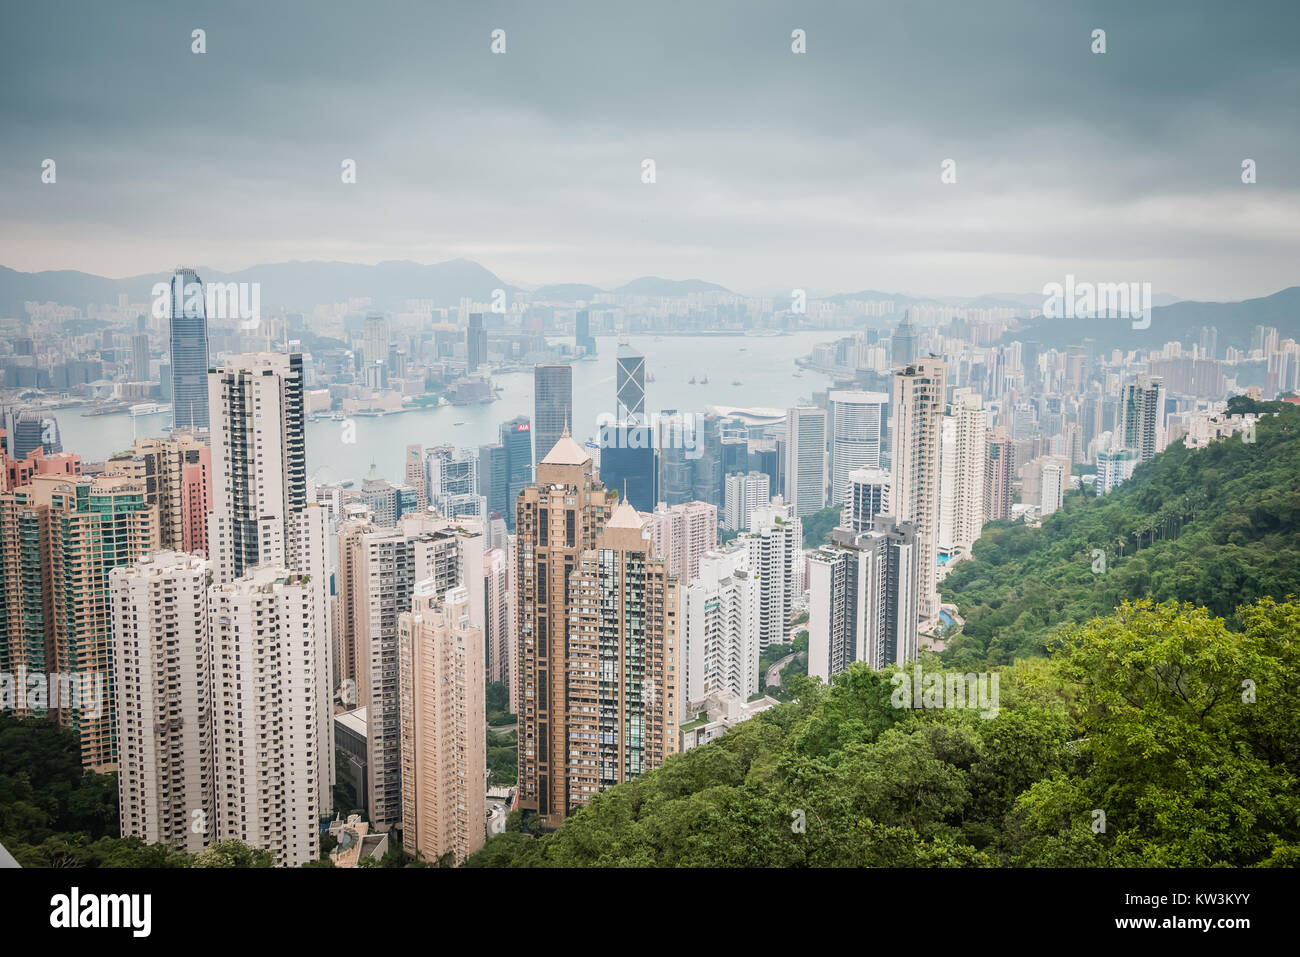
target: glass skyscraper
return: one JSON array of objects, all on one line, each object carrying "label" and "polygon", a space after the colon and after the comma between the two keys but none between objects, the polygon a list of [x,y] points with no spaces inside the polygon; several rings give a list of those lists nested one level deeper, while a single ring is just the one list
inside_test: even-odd
[{"label": "glass skyscraper", "polygon": [[207,373],[209,360],[207,323],[202,283],[193,269],[179,268],[172,277],[170,289],[170,319],[169,323],[173,417],[173,428],[209,429],[209,418]]}]

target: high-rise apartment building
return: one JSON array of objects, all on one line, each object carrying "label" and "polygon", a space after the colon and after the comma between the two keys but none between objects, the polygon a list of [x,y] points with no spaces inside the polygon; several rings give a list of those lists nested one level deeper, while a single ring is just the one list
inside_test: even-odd
[{"label": "high-rise apartment building", "polygon": [[[515,629],[508,548],[491,548],[484,553],[482,579],[484,599],[483,626],[486,677],[488,681],[502,683],[509,691],[515,683]],[[466,576],[466,587],[472,587],[474,583]]]},{"label": "high-rise apartment building", "polygon": [[826,461],[827,418],[825,410],[815,407],[797,407],[789,409],[787,416],[786,458],[785,475],[785,500],[793,506],[797,517],[809,515],[826,507]]},{"label": "high-rise apartment building", "polygon": [[573,426],[572,366],[564,364],[537,364],[534,370],[533,461],[538,464],[547,456],[565,430]]},{"label": "high-rise apartment building", "polygon": [[117,753],[113,674],[113,649],[108,587],[110,571],[159,549],[158,509],[147,502],[143,486],[124,476],[104,476],[88,479],[51,474],[31,476],[29,484],[0,495],[0,668],[20,685],[28,675],[46,675],[81,693],[28,699],[15,710],[20,714],[45,714],[79,735],[83,765],[100,773],[116,770]]},{"label": "high-rise apartment building", "polygon": [[758,691],[760,647],[759,637],[760,609],[759,593],[764,584],[748,569],[748,552],[742,547],[736,546],[724,551],[709,552],[701,559],[699,574],[682,592],[682,686],[679,693],[679,717],[685,722],[691,715],[691,705],[714,693],[728,692],[746,700]]},{"label": "high-rise apartment building", "polygon": [[487,790],[484,635],[470,620],[468,588],[461,586],[440,594],[431,580],[416,585],[409,610],[400,616],[397,660],[400,708],[401,812],[403,849],[408,855],[430,863],[445,861],[458,865],[485,844],[485,795]]},{"label": "high-rise apartment building", "polygon": [[955,397],[950,414],[943,419],[944,439],[941,496],[941,515],[939,548],[952,555],[968,555],[984,524],[984,502],[987,446],[987,414],[978,395],[966,392]]},{"label": "high-rise apartment building", "polygon": [[[311,790],[321,814],[331,810],[334,764],[331,678],[333,672],[327,509],[308,500],[307,489],[302,358],[299,354],[256,353],[231,357],[209,377],[213,472],[213,503],[207,542],[216,585],[238,585],[222,599],[256,611],[248,577],[255,568],[269,592],[277,592],[279,578],[265,578],[271,571],[293,581],[282,602],[308,604],[300,634],[306,647],[293,649],[297,664],[315,669],[311,679],[312,711],[292,714],[290,728],[313,727],[312,742],[321,752],[312,769],[324,784]],[[295,858],[298,851],[285,851],[282,862]],[[245,672],[239,679],[252,682],[255,676]],[[236,645],[247,636],[234,636]]]},{"label": "high-rise apartment building", "polygon": [[418,510],[422,512],[428,508],[428,484],[424,462],[422,446],[418,444],[406,445],[404,463],[404,484],[415,490],[416,501]]},{"label": "high-rise apartment building", "polygon": [[556,827],[568,813],[570,799],[567,676],[570,652],[569,585],[585,551],[595,548],[597,535],[608,519],[612,503],[585,449],[564,431],[537,467],[537,484],[524,489],[516,505],[516,594],[518,629],[519,709],[518,760],[518,806],[538,815],[544,827]]},{"label": "high-rise apartment building", "polygon": [[339,619],[334,646],[343,658],[338,669],[344,690],[353,692],[353,700],[343,699],[346,707],[366,706],[367,768],[365,806],[372,824],[383,830],[400,820],[402,796],[400,740],[400,709],[397,668],[399,616],[409,611],[415,583],[428,580],[444,592],[462,583],[471,586],[476,627],[484,624],[483,537],[478,524],[428,515],[403,518],[395,527],[381,527],[364,518],[352,518],[340,527],[337,582]]},{"label": "high-rise apartment building", "polygon": [[942,424],[945,401],[946,368],[943,359],[929,357],[895,370],[893,378],[893,399],[894,421],[892,432],[891,510],[898,522],[915,524],[921,563],[919,583],[920,591],[919,613],[924,619],[938,615],[939,601],[936,587],[940,500]]},{"label": "high-rise apartment building", "polygon": [[231,357],[209,377],[209,394],[212,417],[213,509],[209,523],[209,549],[218,581],[233,581],[258,564],[287,568],[307,574],[326,575],[327,562],[310,569],[299,562],[299,554],[313,545],[300,539],[299,528],[302,515],[318,511],[320,541],[313,544],[324,551],[324,510],[308,502],[303,402],[302,357],[297,354],[256,353]]},{"label": "high-rise apartment building", "polygon": [[830,505],[842,505],[848,493],[849,473],[860,468],[879,468],[882,460],[882,426],[885,420],[889,396],[885,393],[850,390],[831,390],[829,394],[830,412]]},{"label": "high-rise apartment building", "polygon": [[1165,392],[1162,380],[1141,374],[1136,381],[1124,385],[1121,408],[1120,443],[1122,447],[1135,452],[1139,464],[1149,461],[1164,448],[1164,414]]},{"label": "high-rise apartment building", "polygon": [[203,439],[192,433],[177,432],[172,439],[156,438],[136,439],[126,456],[112,459],[105,465],[105,473],[127,476],[144,487],[147,502],[158,507],[160,526],[160,548],[207,555],[208,515],[212,508],[213,480],[211,449]]},{"label": "high-rise apartment building", "polygon": [[809,554],[809,674],[827,681],[856,661],[865,661],[874,670],[915,660],[917,652],[919,552],[914,528],[908,523],[895,525],[890,515],[875,516],[871,530],[858,533],[839,527],[832,532],[833,542]]},{"label": "high-rise apartment building", "polygon": [[716,548],[718,543],[718,509],[712,505],[702,502],[687,502],[671,506],[660,503],[654,512],[645,515],[645,529],[654,544],[656,554],[667,559],[670,573],[685,584],[698,574],[700,560],[705,553]]},{"label": "high-rise apartment building", "polygon": [[680,659],[678,602],[680,587],[643,533],[643,519],[631,505],[622,501],[596,536],[594,547],[584,550],[567,584],[570,624],[566,676],[567,802],[570,811],[589,802],[597,793],[656,769],[678,749]]},{"label": "high-rise apartment building", "polygon": [[1041,466],[1040,516],[1047,516],[1062,508],[1064,492],[1068,486],[1069,468],[1059,460],[1050,458]]},{"label": "high-rise apartment building", "polygon": [[724,497],[724,527],[730,530],[748,530],[750,517],[754,508],[769,503],[771,499],[770,477],[766,473],[755,471],[744,473],[735,473],[727,476]]},{"label": "high-rise apartment building", "polygon": [[209,392],[207,378],[209,363],[209,349],[205,299],[201,281],[193,269],[178,268],[170,281],[169,343],[173,429],[207,429],[209,425]]},{"label": "high-rise apartment building", "polygon": [[785,503],[779,495],[766,505],[755,508],[751,514],[749,531],[740,535],[737,540],[746,551],[749,570],[760,579],[759,638],[760,649],[767,649],[771,644],[787,644],[789,624],[802,600],[804,563],[803,558],[802,523],[795,513],[794,505]]},{"label": "high-rise apartment building", "polygon": [[210,659],[212,666],[215,829],[221,839],[235,839],[273,852],[279,866],[296,867],[319,858],[320,816],[332,807],[333,767],[333,725],[328,684],[329,625],[321,616],[322,603],[311,577],[264,564],[235,581],[214,584],[209,590]]},{"label": "high-rise apartment building", "polygon": [[[117,731],[119,750],[118,782],[120,834],[152,844],[168,844],[196,854],[216,835],[211,671],[208,610],[209,563],[200,557],[164,550],[131,565],[116,567],[110,574]],[[237,761],[240,756],[222,755],[224,761]]]},{"label": "high-rise apartment building", "polygon": [[871,530],[875,516],[889,512],[889,489],[891,477],[889,471],[879,468],[864,468],[850,472],[848,478],[848,491],[842,514],[841,525],[856,533]]},{"label": "high-rise apartment building", "polygon": [[1004,428],[990,429],[986,434],[986,466],[984,479],[985,485],[984,497],[986,522],[1011,518],[1013,483],[1016,472],[1015,445]]}]

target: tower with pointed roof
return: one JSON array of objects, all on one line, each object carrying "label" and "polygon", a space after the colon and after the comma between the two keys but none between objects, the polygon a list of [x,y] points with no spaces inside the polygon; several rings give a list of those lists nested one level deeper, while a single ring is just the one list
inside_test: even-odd
[{"label": "tower with pointed roof", "polygon": [[568,812],[568,660],[571,628],[567,604],[570,578],[579,565],[583,553],[595,547],[597,534],[610,516],[615,496],[602,485],[589,453],[564,430],[537,464],[537,483],[523,488],[516,503],[515,595],[516,599],[519,708],[518,780],[520,809],[538,814],[543,827],[557,827]]},{"label": "tower with pointed roof", "polygon": [[677,582],[647,536],[641,515],[602,483],[589,453],[565,429],[538,465],[537,484],[525,488],[517,501],[515,567],[519,693],[519,808],[538,814],[543,828],[552,828],[599,791],[659,766],[677,747]]}]

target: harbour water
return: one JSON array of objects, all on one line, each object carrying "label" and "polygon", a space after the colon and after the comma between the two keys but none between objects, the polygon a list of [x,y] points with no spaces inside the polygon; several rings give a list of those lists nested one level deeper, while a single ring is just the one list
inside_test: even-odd
[{"label": "harbour water", "polygon": [[[628,343],[646,355],[646,370],[655,380],[647,383],[646,409],[703,413],[707,405],[785,409],[828,387],[829,377],[811,370],[799,370],[793,360],[809,353],[816,344],[837,338],[833,332],[806,331],[784,336],[630,336]],[[519,415],[533,416],[532,373],[494,375],[494,383],[502,388],[497,401],[482,405],[433,407],[377,417],[357,417],[344,421],[321,419],[307,424],[308,470],[317,483],[362,479],[373,463],[382,477],[394,482],[402,481],[405,445],[474,447],[495,441],[499,424]],[[100,461],[130,446],[133,436],[166,435],[171,414],[83,416],[77,407],[57,411],[64,450],[79,452],[85,461]],[[617,337],[597,337],[597,360],[573,362],[574,420],[572,431],[580,442],[596,436],[597,417],[615,413],[615,364]]]}]

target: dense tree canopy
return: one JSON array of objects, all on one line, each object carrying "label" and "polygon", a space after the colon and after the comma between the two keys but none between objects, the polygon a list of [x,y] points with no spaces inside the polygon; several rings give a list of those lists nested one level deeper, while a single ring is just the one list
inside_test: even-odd
[{"label": "dense tree canopy", "polygon": [[1240,630],[1190,605],[1125,604],[1114,614],[1067,630],[1053,645],[1051,660],[1027,660],[1000,669],[997,712],[985,719],[977,709],[896,707],[894,675],[856,664],[826,687],[804,677],[799,698],[749,720],[715,742],[669,759],[661,769],[599,795],[554,832],[537,838],[514,832],[491,839],[470,866],[1198,866],[1294,863],[1300,850],[1300,690],[1300,604],[1263,601],[1239,611]]}]

